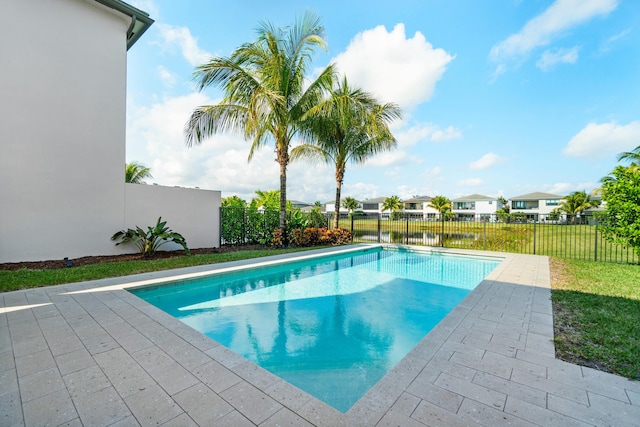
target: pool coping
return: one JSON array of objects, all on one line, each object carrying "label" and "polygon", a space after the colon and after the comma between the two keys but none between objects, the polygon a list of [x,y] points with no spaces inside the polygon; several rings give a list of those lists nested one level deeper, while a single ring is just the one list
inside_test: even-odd
[{"label": "pool coping", "polygon": [[[504,258],[498,267],[358,402],[345,415],[245,359],[124,290],[129,287],[151,284],[178,275],[191,276],[256,264],[254,260],[204,266],[4,293],[0,307],[0,425],[37,425],[45,422],[112,425],[329,425],[494,425],[499,424],[630,425],[640,417],[640,383],[555,359],[548,258],[540,256],[410,246],[416,250]],[[362,244],[258,259],[258,263],[278,262],[381,245]]]}]

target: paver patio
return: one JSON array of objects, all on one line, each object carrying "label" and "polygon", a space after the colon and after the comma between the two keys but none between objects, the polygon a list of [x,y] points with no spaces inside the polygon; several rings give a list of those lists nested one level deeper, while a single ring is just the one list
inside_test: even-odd
[{"label": "paver patio", "polygon": [[[0,294],[0,425],[134,426],[138,425],[187,426],[274,426],[278,425],[363,426],[485,425],[490,426],[627,426],[640,425],[640,383],[554,359],[549,263],[547,257],[467,251],[452,251],[505,257],[504,261],[435,328],[404,359],[345,414],[339,412],[229,350],[124,290],[128,285],[178,274],[196,274],[240,265],[246,262],[207,266]],[[292,258],[301,254],[292,254],[269,259]]]}]

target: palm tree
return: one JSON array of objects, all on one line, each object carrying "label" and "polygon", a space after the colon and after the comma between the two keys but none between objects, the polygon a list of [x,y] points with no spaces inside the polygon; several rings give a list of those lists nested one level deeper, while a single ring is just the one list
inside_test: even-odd
[{"label": "palm tree", "polygon": [[575,191],[564,197],[560,203],[559,210],[572,216],[572,222],[574,222],[579,214],[592,207],[596,207],[600,205],[600,202],[596,200],[591,200],[589,195],[587,195],[586,191]]},{"label": "palm tree", "polygon": [[350,215],[352,215],[355,210],[359,208],[359,202],[355,199],[351,197],[345,197],[343,201],[342,202],[342,207],[346,208],[348,210]]},{"label": "palm tree", "polygon": [[619,153],[618,158],[618,162],[625,161],[629,161],[630,163],[629,170],[633,172],[640,170],[640,145],[632,150],[628,152]]},{"label": "palm tree", "polygon": [[335,197],[334,228],[338,228],[341,191],[347,163],[362,164],[369,158],[381,152],[389,150],[396,146],[396,141],[389,129],[388,124],[395,119],[400,118],[400,108],[393,103],[380,104],[372,95],[349,85],[345,76],[331,92],[330,97],[309,111],[309,119],[305,121],[305,138],[310,142],[293,148],[291,155],[292,159],[306,158],[312,161],[319,161],[335,165],[336,192]]},{"label": "palm tree", "polygon": [[383,212],[389,210],[392,214],[392,219],[394,219],[393,217],[395,212],[402,209],[404,205],[402,201],[399,197],[394,195],[395,196],[388,197],[385,199],[382,205],[382,210]]},{"label": "palm tree", "polygon": [[437,210],[440,214],[442,219],[444,214],[452,209],[452,205],[450,200],[446,197],[442,195],[437,195],[431,199],[428,206],[433,208]]},{"label": "palm tree", "polygon": [[135,184],[142,184],[146,183],[142,180],[149,178],[153,178],[149,168],[138,162],[133,161],[125,164],[125,182]]},{"label": "palm tree", "polygon": [[212,85],[224,90],[224,97],[220,104],[196,107],[185,127],[187,147],[199,144],[206,138],[220,132],[233,131],[253,141],[247,158],[251,160],[255,152],[271,141],[275,144],[276,159],[280,166],[280,203],[279,224],[285,246],[287,244],[286,231],[286,171],[290,158],[290,143],[299,131],[302,120],[309,110],[320,102],[332,87],[335,73],[333,65],[329,65],[311,83],[306,79],[307,71],[311,64],[312,55],[316,47],[325,48],[324,31],[317,16],[307,11],[300,21],[289,27],[277,28],[268,23],[260,24],[256,41],[239,46],[229,57],[217,57],[196,68],[194,76],[200,91]]}]

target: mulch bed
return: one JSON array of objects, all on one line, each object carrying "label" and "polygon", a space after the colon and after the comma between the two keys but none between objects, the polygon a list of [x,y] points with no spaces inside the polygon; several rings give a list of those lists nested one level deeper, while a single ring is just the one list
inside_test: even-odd
[{"label": "mulch bed", "polygon": [[[145,257],[138,253],[132,254],[127,254],[103,256],[88,256],[74,259],[70,259],[72,266],[80,266],[99,263],[120,261],[137,260],[150,260],[180,256],[186,253],[182,250],[177,250],[173,251],[159,251],[152,257]],[[0,270],[8,270],[31,269],[35,270],[54,269],[60,269],[67,268],[66,261],[61,259],[59,260],[52,260],[29,262],[0,263]],[[260,245],[253,245],[251,246],[223,246],[219,248],[212,248],[190,249],[191,255],[207,254],[248,250],[269,250]]]}]

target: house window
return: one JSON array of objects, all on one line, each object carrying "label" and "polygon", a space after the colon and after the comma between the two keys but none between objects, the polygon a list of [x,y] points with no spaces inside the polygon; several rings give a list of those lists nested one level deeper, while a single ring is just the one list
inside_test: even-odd
[{"label": "house window", "polygon": [[377,210],[378,208],[378,203],[363,203],[363,210]]},{"label": "house window", "polygon": [[491,201],[488,201],[488,204],[491,205],[493,204],[493,201],[489,200]]},{"label": "house window", "polygon": [[558,206],[559,204],[559,200],[555,199],[553,200],[546,200],[546,205],[549,206]]},{"label": "house window", "polygon": [[512,208],[515,209],[525,209],[526,207],[526,202],[524,201],[512,201],[513,205]]}]

